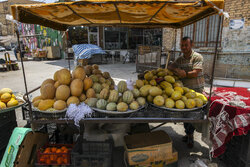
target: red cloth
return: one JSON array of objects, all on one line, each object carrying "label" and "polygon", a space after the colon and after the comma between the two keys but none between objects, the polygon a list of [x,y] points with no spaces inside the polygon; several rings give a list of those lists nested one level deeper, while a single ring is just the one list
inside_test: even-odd
[{"label": "red cloth", "polygon": [[238,136],[239,135],[246,135],[250,129],[250,108],[243,108],[232,106],[227,103],[229,101],[236,100],[233,98],[240,98],[240,100],[245,102],[247,106],[250,106],[250,93],[247,88],[231,87],[219,87],[214,90],[214,94],[211,98],[211,104],[209,114],[209,119],[212,125],[210,131],[210,138],[212,143],[212,147],[210,151],[211,155],[215,158],[224,153],[226,148],[226,144],[234,135]]}]

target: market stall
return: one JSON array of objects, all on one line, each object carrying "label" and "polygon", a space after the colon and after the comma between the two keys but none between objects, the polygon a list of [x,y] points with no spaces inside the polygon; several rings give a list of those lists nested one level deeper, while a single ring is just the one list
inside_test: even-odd
[{"label": "market stall", "polygon": [[[109,73],[100,71],[97,65],[92,66],[78,67],[71,72],[67,69],[63,69],[56,72],[53,79],[45,80],[41,86],[31,91],[27,90],[25,74],[23,70],[26,89],[26,93],[25,98],[27,102],[26,113],[28,112],[28,118],[33,127],[37,125],[53,123],[62,124],[75,124],[80,126],[87,122],[92,123],[149,123],[156,122],[160,123],[173,122],[207,122],[207,117],[210,98],[208,102],[205,96],[187,88],[184,88],[178,77],[174,75],[171,71],[164,69],[160,69],[145,72],[142,79],[138,79],[131,88],[127,82],[120,81],[115,90],[115,84]],[[64,3],[29,5],[12,5],[12,11],[13,17],[20,22],[38,24],[60,30],[64,31],[70,26],[80,25],[89,26],[122,26],[148,28],[159,27],[166,27],[179,28],[193,23],[201,19],[214,14],[222,14],[223,0],[203,1],[165,1],[161,0],[155,1],[98,1],[90,0],[88,1],[83,1]],[[212,90],[213,82],[214,67],[217,54],[217,46],[216,44],[211,80],[210,95]],[[40,88],[41,96],[32,99],[28,99],[30,94]],[[172,155],[172,145],[169,149]],[[55,96],[57,101],[52,100]],[[172,99],[167,102],[167,98]],[[217,43],[219,36],[218,30]]]}]

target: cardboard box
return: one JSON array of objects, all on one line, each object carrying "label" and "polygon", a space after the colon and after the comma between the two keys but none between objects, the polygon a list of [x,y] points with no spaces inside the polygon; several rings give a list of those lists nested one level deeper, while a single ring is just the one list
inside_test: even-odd
[{"label": "cardboard box", "polygon": [[44,51],[38,51],[38,57],[40,57],[45,58],[47,54],[46,51],[42,50]]},{"label": "cardboard box", "polygon": [[174,148],[173,154],[172,152],[173,157],[171,159],[161,160],[163,161],[152,162],[148,164],[136,165],[130,167],[150,167],[154,166],[161,167],[178,167],[178,153]]},{"label": "cardboard box", "polygon": [[48,142],[48,134],[36,132],[29,132],[26,136],[21,145],[20,146],[17,156],[14,163],[14,167],[33,167],[36,161],[36,156],[37,150]]},{"label": "cardboard box", "polygon": [[0,166],[3,167],[29,167],[33,167],[35,161],[37,149],[38,149],[43,145],[48,142],[48,135],[43,133],[34,132],[29,128],[15,128],[12,134],[10,139]]},{"label": "cardboard box", "polygon": [[153,132],[145,133],[141,133],[132,135],[128,135],[124,137],[125,143],[125,149],[127,154],[129,165],[148,164],[151,162],[162,161],[162,160],[171,159],[173,158],[172,149],[172,141],[168,134],[166,132],[162,131],[155,131]]}]

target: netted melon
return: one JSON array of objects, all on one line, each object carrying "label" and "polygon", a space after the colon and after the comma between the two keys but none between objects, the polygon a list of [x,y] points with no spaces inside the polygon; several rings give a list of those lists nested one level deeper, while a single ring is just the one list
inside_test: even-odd
[{"label": "netted melon", "polygon": [[133,100],[133,93],[130,91],[125,91],[123,94],[123,102],[128,103],[126,104],[130,104]]},{"label": "netted melon", "polygon": [[116,103],[112,102],[110,103],[108,103],[106,107],[106,110],[111,111],[116,111],[117,110],[117,106]]},{"label": "netted melon", "polygon": [[136,100],[140,106],[144,106],[146,102],[145,98],[141,97],[138,97]]},{"label": "netted melon", "polygon": [[107,105],[107,101],[103,99],[99,99],[96,104],[96,107],[100,109],[105,110]]}]

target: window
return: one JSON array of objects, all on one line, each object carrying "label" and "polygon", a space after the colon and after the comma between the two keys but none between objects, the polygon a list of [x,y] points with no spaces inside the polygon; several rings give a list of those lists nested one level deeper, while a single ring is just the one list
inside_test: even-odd
[{"label": "window", "polygon": [[115,27],[106,27],[104,28],[105,34],[105,49],[109,50],[116,49],[127,49],[128,47],[128,41],[127,43],[128,35],[128,28],[124,27],[117,28]]},{"label": "window", "polygon": [[220,29],[218,45],[220,48],[221,44],[221,40],[222,24],[223,19],[222,18],[220,23],[219,22],[219,17],[221,17],[222,16],[214,15],[209,17],[208,17],[201,20],[193,24],[187,26],[182,29],[182,37],[189,36],[194,42],[194,47],[198,48],[199,47],[214,47],[216,43],[216,38],[218,30],[218,23],[221,24]]}]

